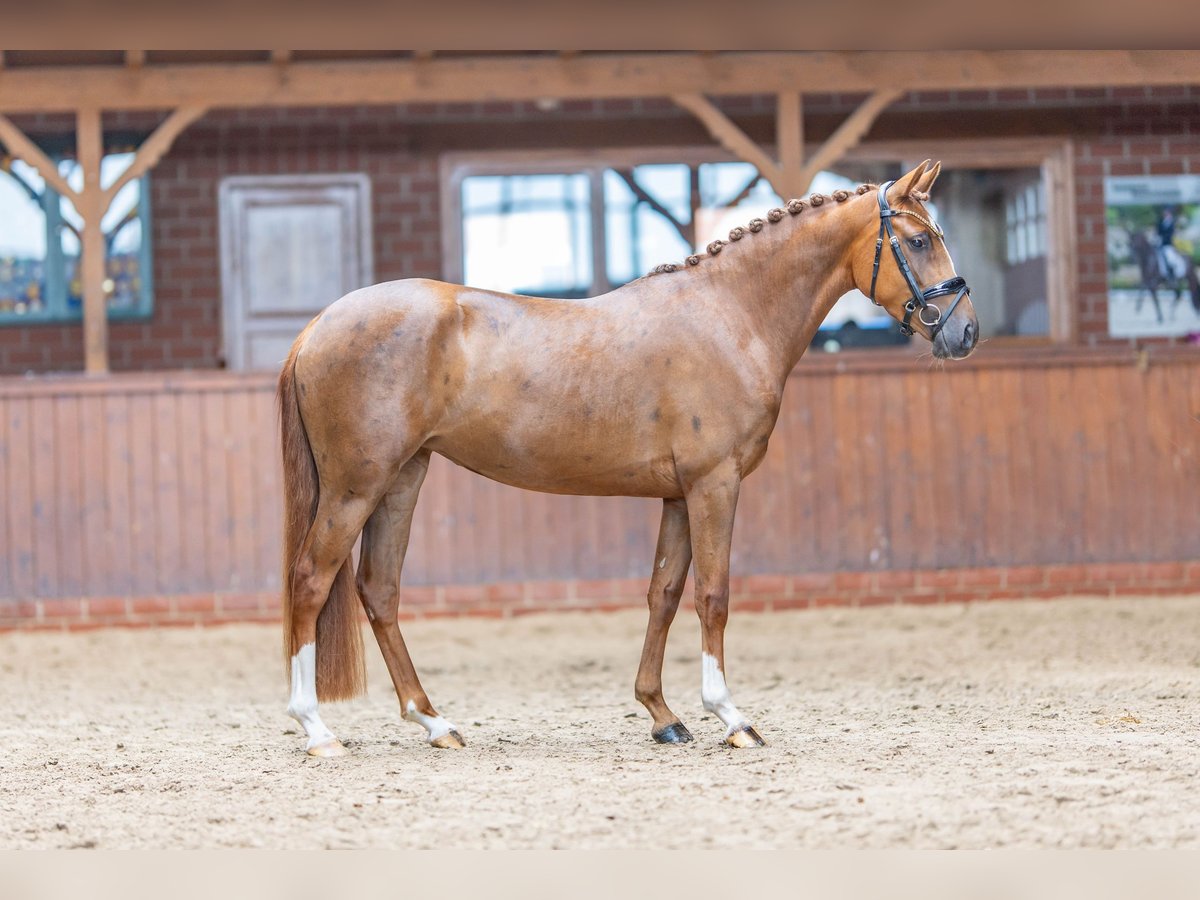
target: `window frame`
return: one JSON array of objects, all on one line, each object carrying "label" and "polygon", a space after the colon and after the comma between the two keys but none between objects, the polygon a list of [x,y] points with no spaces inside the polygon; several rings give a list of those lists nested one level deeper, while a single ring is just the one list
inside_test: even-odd
[{"label": "window frame", "polygon": [[[147,321],[153,318],[155,305],[153,238],[153,205],[151,201],[151,175],[149,171],[130,182],[138,184],[142,241],[138,253],[142,284],[141,296],[137,306],[113,309],[106,306],[106,317],[109,322],[126,322]],[[77,325],[83,322],[82,305],[77,312],[49,308],[37,312],[17,313],[0,311],[0,328],[42,325]],[[66,147],[73,146],[70,142],[55,141],[39,144],[54,163],[74,157],[64,151]],[[108,156],[132,152],[124,146],[125,142],[116,142],[109,140],[103,155]],[[47,184],[44,190],[51,191],[59,204],[65,198]],[[46,222],[48,258],[50,222]],[[136,146],[139,142],[131,139],[130,143]],[[64,294],[64,304],[70,295]]]},{"label": "window frame", "polygon": [[[1072,141],[1068,138],[972,138],[926,141],[866,141],[843,154],[846,161],[874,163],[898,161],[908,169],[933,154],[948,168],[999,169],[1039,169],[1042,180],[1046,229],[1045,254],[1049,332],[1043,336],[996,336],[995,345],[1017,346],[1075,343],[1078,331],[1076,220]],[[463,256],[461,189],[464,178],[479,175],[514,175],[594,170],[597,179],[606,168],[623,168],[646,164],[743,162],[716,146],[619,147],[604,150],[548,149],[528,151],[478,151],[445,153],[440,160],[440,200],[443,279],[462,284]],[[604,206],[592,204],[592,243],[594,260],[605,260]],[[607,273],[594,266],[594,285],[607,283]],[[820,148],[808,145],[806,157]]]}]

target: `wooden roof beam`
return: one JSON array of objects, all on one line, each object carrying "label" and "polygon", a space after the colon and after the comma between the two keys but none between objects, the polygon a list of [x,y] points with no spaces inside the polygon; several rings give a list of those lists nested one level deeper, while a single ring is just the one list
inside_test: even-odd
[{"label": "wooden roof beam", "polygon": [[877,91],[869,97],[851,114],[804,164],[795,176],[795,183],[801,185],[800,192],[805,191],[819,172],[835,163],[844,156],[847,151],[859,143],[885,108],[901,95],[904,91],[894,89]]},{"label": "wooden roof beam", "polygon": [[657,97],[687,94],[781,93],[803,85],[806,90],[872,93],[896,88],[898,78],[906,85],[928,90],[1200,84],[1200,51],[1106,51],[778,52],[581,54],[570,60],[569,73],[557,56],[478,57],[289,63],[287,80],[278,78],[277,68],[266,63],[164,64],[137,68],[110,66],[8,68],[0,82],[0,113],[70,110],[92,106],[129,110],[201,105],[217,108],[332,105]]},{"label": "wooden roof beam", "polygon": [[103,208],[106,212],[116,194],[129,182],[144,175],[167,153],[177,137],[191,124],[205,114],[207,108],[200,106],[188,106],[174,110],[136,150],[133,161],[111,185],[103,191]]},{"label": "wooden roof beam", "polygon": [[698,94],[687,93],[672,96],[673,102],[696,116],[720,145],[739,158],[753,165],[778,191],[782,191],[783,175],[776,161],[709,100]]},{"label": "wooden roof beam", "polygon": [[817,174],[840,159],[850,149],[858,144],[882,111],[901,94],[902,90],[894,88],[875,92],[854,111],[806,162],[803,158],[802,98],[797,90],[781,91],[777,99],[776,130],[778,161],[758,145],[710,101],[698,94],[679,94],[672,98],[678,105],[695,115],[719,144],[744,161],[752,164],[782,198],[797,197],[806,192]]},{"label": "wooden roof beam", "polygon": [[69,185],[59,172],[54,162],[30,139],[5,116],[0,115],[0,141],[14,158],[20,159],[35,169],[45,182],[61,195],[68,198],[77,205],[78,195]]}]

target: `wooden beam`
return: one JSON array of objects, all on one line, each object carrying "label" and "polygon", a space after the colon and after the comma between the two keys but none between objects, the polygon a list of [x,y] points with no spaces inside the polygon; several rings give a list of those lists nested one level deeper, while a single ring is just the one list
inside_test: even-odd
[{"label": "wooden beam", "polygon": [[89,374],[104,374],[108,372],[108,351],[107,304],[104,283],[106,278],[105,243],[101,223],[104,210],[104,194],[100,182],[103,141],[100,110],[96,109],[81,109],[77,114],[77,156],[83,175],[83,187],[74,203],[83,220],[80,274],[83,290],[83,324],[85,347],[85,371]]},{"label": "wooden beam", "polygon": [[284,65],[291,62],[293,50],[270,50],[270,58],[272,63],[278,65]]},{"label": "wooden beam", "polygon": [[6,117],[0,115],[0,143],[4,144],[12,156],[22,160],[34,168],[46,183],[63,196],[75,203],[77,199],[77,194],[60,174],[54,162]]},{"label": "wooden beam", "polygon": [[285,81],[269,63],[183,64],[144,66],[24,67],[6,70],[0,84],[0,112],[72,110],[85,106],[132,110],[200,105],[212,107],[292,106],[524,100],[658,97],[671,95],[773,93],[796,90],[870,93],[897,87],[897,82],[930,90],[1200,84],[1200,50],[1139,52],[1105,51],[847,51],[579,54],[565,72],[562,60],[553,55],[290,63]]},{"label": "wooden beam", "polygon": [[191,124],[205,114],[206,108],[199,106],[189,106],[174,110],[139,147],[130,166],[103,192],[102,205],[102,216],[119,190],[130,181],[140,177],[155,165],[170,148],[178,136]]},{"label": "wooden beam", "polygon": [[818,173],[840,159],[849,149],[858,144],[884,109],[904,92],[894,89],[877,91],[861,104],[821,146],[804,165],[799,175],[800,192],[804,192]]},{"label": "wooden beam", "polygon": [[782,179],[778,165],[760,146],[749,137],[718,108],[703,96],[695,93],[685,93],[671,96],[674,102],[696,116],[720,145],[744,161],[754,165],[763,176],[774,185],[778,185]]},{"label": "wooden beam", "polygon": [[125,65],[132,69],[139,69],[146,63],[146,50],[125,50],[124,55]]},{"label": "wooden beam", "polygon": [[777,99],[776,128],[776,145],[779,158],[779,167],[785,190],[780,191],[782,196],[798,196],[808,186],[799,179],[803,164],[803,139],[802,98],[797,90],[779,92]]}]

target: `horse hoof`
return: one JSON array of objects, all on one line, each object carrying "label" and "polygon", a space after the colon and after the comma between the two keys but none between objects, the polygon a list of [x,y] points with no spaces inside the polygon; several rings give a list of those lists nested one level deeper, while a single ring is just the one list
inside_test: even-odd
[{"label": "horse hoof", "polygon": [[444,749],[460,749],[465,748],[465,741],[456,730],[452,730],[430,741],[430,745],[435,748]]},{"label": "horse hoof", "polygon": [[689,730],[680,722],[676,722],[659,729],[652,730],[652,736],[655,741],[661,744],[682,744],[694,741],[693,737]]},{"label": "horse hoof", "polygon": [[321,758],[334,758],[348,755],[349,752],[340,741],[335,738],[329,741],[307,748],[308,755]]},{"label": "horse hoof", "polygon": [[726,736],[725,741],[729,746],[736,748],[751,748],[764,746],[765,742],[753,727],[747,724],[739,727]]}]

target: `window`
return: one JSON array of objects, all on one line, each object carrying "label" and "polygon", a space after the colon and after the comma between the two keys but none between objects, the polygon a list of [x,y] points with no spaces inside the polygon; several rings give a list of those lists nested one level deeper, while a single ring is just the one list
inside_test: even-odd
[{"label": "window", "polygon": [[[461,248],[447,277],[477,287],[533,296],[579,298],[598,295],[643,276],[658,263],[681,260],[783,201],[750,163],[716,160],[696,163],[668,161],[630,164],[526,167],[485,167],[460,174],[454,200],[461,218]],[[826,348],[907,341],[887,315],[856,290],[837,304],[815,343]],[[875,177],[864,170],[853,180],[834,173],[821,173],[812,189],[826,193],[840,187],[851,187]]]},{"label": "window", "polygon": [[[36,170],[18,160],[4,158],[0,160],[0,325],[80,320],[82,307],[82,287],[79,276],[81,219],[71,203],[45,184]],[[131,181],[118,192],[102,221],[106,247],[106,299],[110,318],[144,317],[151,313],[152,303],[147,176]],[[132,163],[133,153],[115,152],[102,158],[101,183],[108,186]],[[74,189],[83,186],[80,167],[73,159],[57,158],[59,171]]]},{"label": "window", "polygon": [[1041,180],[1027,184],[1010,193],[1006,205],[1006,247],[1007,263],[1011,266],[1045,256],[1045,229],[1044,192]]},{"label": "window", "polygon": [[[449,156],[443,164],[446,278],[474,286],[529,295],[574,298],[599,295],[642,276],[659,263],[676,262],[782,202],[752,165],[714,157],[710,151],[614,151],[603,160],[520,159],[502,154]],[[1046,249],[1057,229],[1070,232],[1064,216],[1047,207],[1047,180],[1069,156],[1057,145],[997,153],[992,145],[955,148],[947,157],[929,209],[945,228],[957,269],[970,282],[982,331],[990,338],[1009,336],[1048,337],[1055,328],[1060,336],[1069,329],[1069,286],[1059,279],[1071,271],[1068,261],[1051,273]],[[908,343],[893,320],[856,290],[839,300],[816,335],[814,347],[827,350]],[[908,147],[860,147],[833,172],[820,172],[811,190],[827,194],[837,188],[897,178],[911,167]]]}]

